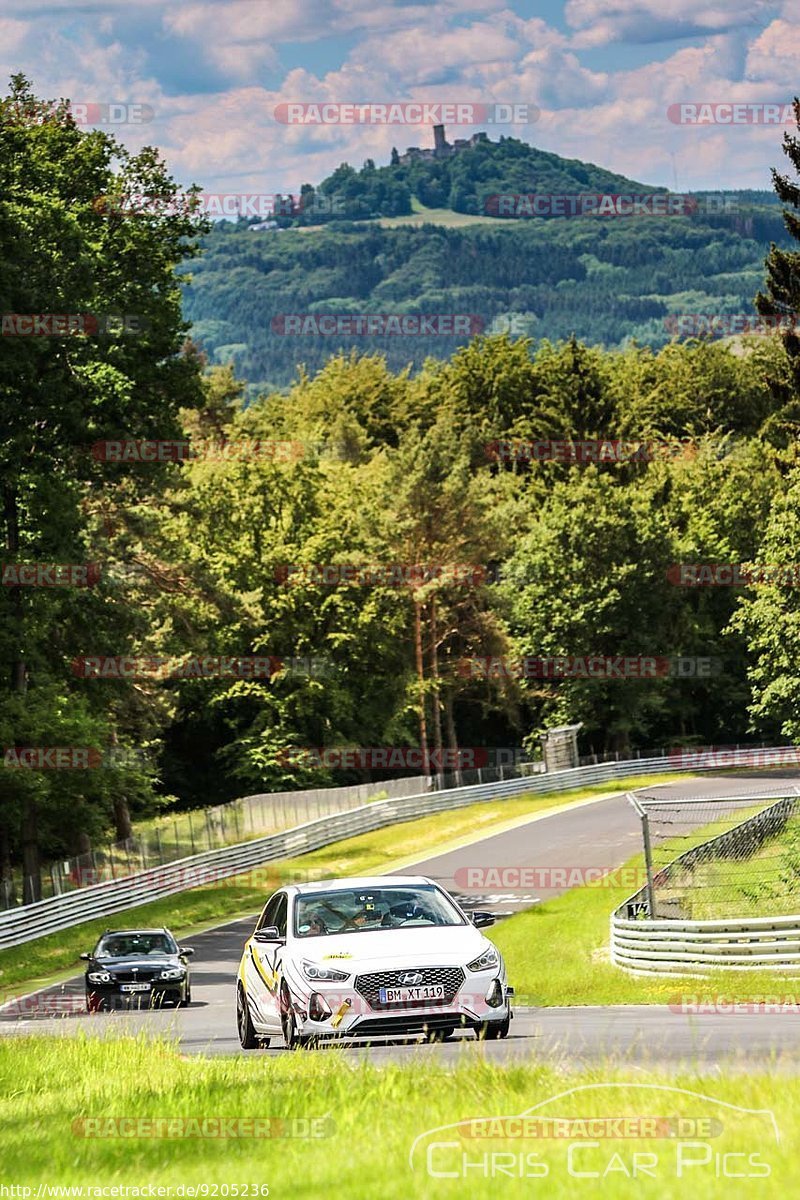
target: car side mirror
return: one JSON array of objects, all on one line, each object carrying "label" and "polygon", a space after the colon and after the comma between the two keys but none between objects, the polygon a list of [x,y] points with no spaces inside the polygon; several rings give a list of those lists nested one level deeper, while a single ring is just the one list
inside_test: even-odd
[{"label": "car side mirror", "polygon": [[270,943],[284,940],[276,926],[266,926],[255,932],[253,936],[255,941],[262,943]]},{"label": "car side mirror", "polygon": [[81,960],[89,961],[91,958],[91,953],[85,952],[78,955]]},{"label": "car side mirror", "polygon": [[179,954],[186,957],[190,957],[194,955],[195,949],[191,947],[187,947],[179,946]]},{"label": "car side mirror", "polygon": [[495,915],[487,911],[474,911],[471,915],[472,921],[476,928],[481,928],[493,925],[496,920]]}]

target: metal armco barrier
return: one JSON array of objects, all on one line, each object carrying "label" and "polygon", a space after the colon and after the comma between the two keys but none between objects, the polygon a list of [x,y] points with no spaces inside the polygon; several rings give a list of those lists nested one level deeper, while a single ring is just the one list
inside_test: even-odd
[{"label": "metal armco barrier", "polygon": [[655,922],[623,919],[615,912],[611,924],[611,958],[615,964],[635,973],[699,975],[724,968],[739,970],[793,970],[800,973],[800,916],[691,921],[659,919]]},{"label": "metal armco barrier", "polygon": [[[698,976],[725,969],[752,971],[764,970],[800,972],[800,915],[708,919],[696,920],[680,918],[649,917],[650,900],[646,886],[630,897],[611,915],[610,956],[614,964],[634,974],[665,974]],[[798,795],[782,797],[766,809],[728,831],[699,844],[673,860],[660,874],[665,875],[672,869],[729,855],[747,845],[757,848],[761,840],[779,832],[798,803]],[[638,909],[641,917],[631,915]]]},{"label": "metal armco barrier", "polygon": [[[263,864],[300,855],[340,840],[418,817],[475,803],[525,794],[541,794],[564,791],[635,775],[720,768],[713,753],[706,764],[702,753],[690,758],[684,755],[599,764],[579,768],[368,803],[356,809],[315,820],[288,831],[200,854],[163,866],[0,913],[0,949],[18,945],[96,918],[107,916],[147,902],[238,874]],[[747,756],[791,753],[796,761],[797,751],[781,748],[775,751],[735,751],[727,754],[726,765],[752,765]]]}]

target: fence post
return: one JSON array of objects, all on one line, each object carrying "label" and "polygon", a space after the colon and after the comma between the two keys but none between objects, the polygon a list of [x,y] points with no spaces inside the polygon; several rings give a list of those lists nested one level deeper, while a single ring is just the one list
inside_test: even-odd
[{"label": "fence post", "polygon": [[649,814],[643,812],[643,834],[647,880],[648,899],[651,919],[655,919],[657,915],[653,872],[652,853],[649,825]]},{"label": "fence post", "polygon": [[160,828],[156,824],[155,829],[158,852],[159,865],[164,865],[163,851],[160,832]]},{"label": "fence post", "polygon": [[193,827],[192,814],[191,809],[188,814],[189,831],[192,856],[196,855],[196,851]]}]

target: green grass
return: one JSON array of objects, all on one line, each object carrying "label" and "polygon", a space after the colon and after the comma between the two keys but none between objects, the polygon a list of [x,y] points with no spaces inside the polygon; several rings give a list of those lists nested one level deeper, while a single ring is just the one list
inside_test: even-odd
[{"label": "green grass", "polygon": [[420,227],[424,225],[435,225],[454,228],[477,224],[510,224],[506,219],[483,214],[466,214],[443,208],[428,208],[415,199],[411,202],[414,210],[411,214],[395,217],[378,218],[373,221],[363,221],[364,225],[378,224],[383,228],[400,227]]},{"label": "green grass", "polygon": [[[108,927],[168,925],[179,938],[259,910],[271,892],[288,879],[311,871],[314,878],[384,872],[462,843],[472,841],[548,809],[577,802],[610,791],[604,784],[572,791],[481,803],[399,824],[336,843],[292,860],[269,864],[240,875],[133,908],[114,916],[95,920],[0,952],[0,1003],[24,989],[31,990],[81,970],[80,953],[92,947],[100,934]],[[671,775],[617,781],[619,791],[675,777]]]},{"label": "green grass", "polygon": [[796,818],[792,818],[782,832],[766,841],[755,853],[744,859],[726,858],[699,863],[676,878],[669,891],[679,897],[692,919],[709,919],[731,916],[756,916],[787,915],[800,911],[800,830]]},{"label": "green grass", "polygon": [[[599,1065],[580,1075],[530,1060],[507,1067],[494,1066],[487,1047],[467,1041],[455,1067],[448,1068],[438,1054],[419,1051],[421,1061],[375,1068],[364,1056],[344,1056],[339,1050],[214,1058],[183,1056],[167,1041],[36,1038],[0,1040],[0,1153],[2,1184],[82,1186],[207,1185],[206,1196],[222,1185],[268,1185],[270,1197],[340,1197],[344,1200],[389,1200],[547,1196],[548,1200],[601,1193],[610,1198],[677,1196],[690,1189],[693,1200],[724,1196],[792,1196],[800,1178],[796,1149],[800,1128],[800,1079],[768,1072],[709,1079],[688,1071],[677,1075]],[[440,1126],[472,1119],[520,1114],[548,1100],[538,1115],[566,1118],[655,1116],[717,1122],[712,1130],[679,1138],[607,1138],[579,1145],[574,1169],[600,1171],[601,1178],[575,1180],[567,1172],[567,1147],[578,1139],[460,1139],[455,1149],[432,1150],[433,1170],[453,1170],[464,1151],[473,1166],[465,1178],[433,1178],[426,1172],[426,1149],[435,1141],[454,1141],[453,1131],[427,1137],[418,1147],[413,1172],[408,1159],[414,1139]],[[84,1137],[75,1121],[118,1118],[206,1120],[220,1118],[277,1118],[297,1124],[316,1120],[325,1137],[264,1138]],[[505,1153],[547,1167],[547,1178],[486,1177],[484,1155]],[[769,1177],[731,1182],[719,1177],[721,1154],[745,1155],[728,1161],[728,1171],[769,1170]],[[629,1178],[634,1154],[651,1154],[649,1177]],[[678,1152],[704,1164],[684,1168],[683,1179],[677,1179]],[[771,1117],[739,1112],[740,1108],[772,1111],[782,1140],[777,1145]],[[554,1101],[570,1088],[589,1088]]]}]

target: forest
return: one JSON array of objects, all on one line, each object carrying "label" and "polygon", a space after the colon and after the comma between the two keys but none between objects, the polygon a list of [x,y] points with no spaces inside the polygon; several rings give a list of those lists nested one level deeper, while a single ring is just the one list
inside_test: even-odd
[{"label": "forest", "polygon": [[[475,218],[473,223],[453,228],[446,223],[449,211],[434,213],[440,223],[385,227],[378,222],[338,220],[314,227],[252,230],[250,221],[220,221],[202,241],[203,256],[185,269],[184,312],[193,325],[193,337],[213,364],[231,364],[246,382],[248,398],[290,385],[300,362],[313,373],[334,353],[382,354],[392,370],[419,372],[428,357],[446,360],[469,338],[444,331],[401,338],[380,332],[287,334],[286,314],[463,314],[482,332],[557,341],[575,336],[588,345],[620,350],[633,343],[658,350],[674,339],[677,320],[688,315],[694,322],[722,318],[719,336],[726,334],[725,318],[752,313],[752,299],[763,278],[763,263],[772,241],[785,248],[789,243],[779,207],[744,193],[731,193],[684,216],[588,216],[509,219]],[[568,195],[586,190],[574,184]]]}]

